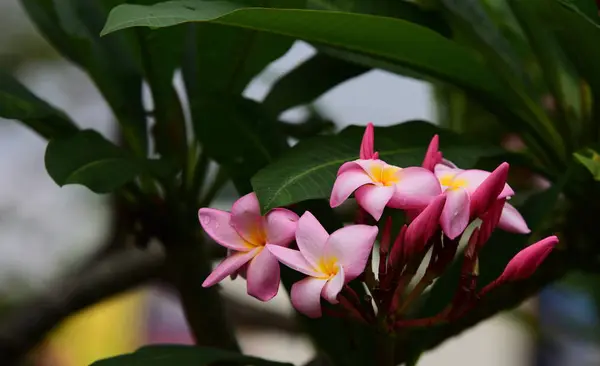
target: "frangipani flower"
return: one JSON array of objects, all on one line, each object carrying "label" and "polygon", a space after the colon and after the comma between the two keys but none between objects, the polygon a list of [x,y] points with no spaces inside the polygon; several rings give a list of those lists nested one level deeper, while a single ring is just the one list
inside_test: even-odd
[{"label": "frangipani flower", "polygon": [[[450,202],[454,202],[454,207],[459,207],[461,199],[464,205],[469,197],[465,192],[472,194],[491,173],[480,170],[465,170],[449,166],[450,162],[443,164],[437,164],[435,167],[435,175],[439,180],[443,190],[446,194],[455,197],[449,198]],[[505,203],[498,225],[500,229],[513,233],[528,234],[530,231],[525,221],[518,211],[510,203]],[[460,214],[454,217],[454,222],[460,222],[456,230],[468,221],[467,213],[463,210]],[[497,199],[508,198],[514,193],[510,187],[506,184]],[[460,188],[464,188],[464,192],[456,192]],[[450,216],[448,212],[447,217]]]},{"label": "frangipani flower", "polygon": [[421,167],[402,168],[388,164],[384,161],[377,159],[378,155],[373,149],[373,127],[370,123],[365,131],[360,150],[360,159],[343,164],[338,171],[330,199],[331,208],[341,205],[354,192],[358,203],[361,207],[377,220],[379,220],[386,205],[394,208],[407,209],[424,208],[433,198],[441,193],[437,180],[431,172]]},{"label": "frangipani flower", "polygon": [[359,276],[364,270],[378,231],[377,226],[359,225],[353,225],[342,228],[329,235],[314,216],[309,212],[305,212],[299,220],[296,235],[296,240],[299,250],[294,250],[280,246],[272,245],[266,245],[270,252],[285,265],[309,276],[293,285],[291,291],[291,302],[297,310],[310,317],[320,317],[322,313],[320,302],[321,296],[333,305],[338,303],[337,297],[345,284]]},{"label": "frangipani flower", "polygon": [[211,208],[200,208],[199,213],[199,220],[205,232],[219,244],[229,249],[229,255],[214,270],[203,283],[203,287],[209,287],[219,282],[229,275],[236,275],[239,271],[243,273],[247,279],[247,288],[248,294],[262,301],[268,301],[277,294],[280,281],[280,270],[278,260],[264,247],[268,244],[275,246],[287,246],[293,240],[297,225],[298,217],[295,213],[286,209],[278,208],[271,211],[264,216],[261,216],[258,199],[253,192],[242,197],[233,204],[231,213]]}]

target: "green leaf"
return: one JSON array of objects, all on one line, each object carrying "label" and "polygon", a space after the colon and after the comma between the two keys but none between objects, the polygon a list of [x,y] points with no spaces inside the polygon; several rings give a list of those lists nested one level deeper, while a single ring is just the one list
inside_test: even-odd
[{"label": "green leaf", "polygon": [[196,22],[211,21],[216,23],[276,33],[379,57],[399,64],[468,89],[475,90],[501,97],[500,86],[496,77],[470,51],[443,37],[432,30],[398,19],[353,13],[306,10],[242,8],[228,2],[216,1],[190,0],[161,3],[151,7],[128,5],[122,5],[112,10],[102,34],[107,34],[118,30],[136,26],[163,27],[186,22]]},{"label": "green leaf", "polygon": [[[578,153],[574,153],[574,156],[578,162],[582,164],[592,175],[595,181],[600,181],[600,155],[592,149],[587,149],[588,154]],[[591,155],[591,157],[585,156],[587,155]]]},{"label": "green leaf", "polygon": [[597,4],[594,0],[557,0],[560,4],[574,12],[582,16],[583,18],[599,27],[600,27],[600,19],[599,8]]},{"label": "green leaf", "polygon": [[98,35],[105,20],[108,12],[107,6],[114,5],[117,0],[91,0],[87,1],[71,0],[21,0],[23,7],[39,30],[58,51],[87,72],[109,104],[120,125],[124,136],[131,149],[141,156],[146,156],[147,148],[146,116],[142,103],[142,73],[134,52],[135,41],[125,33],[102,38]]},{"label": "green leaf", "polygon": [[291,364],[271,361],[213,348],[208,348],[178,345],[158,345],[143,347],[132,353],[118,356],[94,362],[92,366],[132,366],[136,365],[153,366],[206,366],[221,362],[232,363],[238,365],[246,365],[251,364],[255,366],[291,366]]},{"label": "green leaf", "polygon": [[366,72],[371,69],[361,66],[355,65],[322,53],[318,53],[279,79],[273,86],[263,103],[269,112],[278,115],[288,109],[293,107],[312,102],[324,93],[339,84],[353,78]]},{"label": "green leaf", "polygon": [[61,186],[69,184],[82,184],[97,193],[108,193],[118,188],[141,174],[155,172],[161,169],[160,165],[155,166],[150,162],[133,157],[129,153],[110,142],[97,132],[93,130],[83,130],[71,136],[51,140],[47,147],[45,155],[45,163],[48,173],[57,184]]},{"label": "green leaf", "polygon": [[61,137],[65,137],[77,132],[78,128],[74,124],[64,113],[54,108],[47,103],[36,96],[14,78],[10,75],[0,72],[0,117],[8,119],[12,119],[19,120],[46,139]]},{"label": "green leaf", "polygon": [[241,97],[227,98],[223,96],[218,98],[207,98],[200,100],[199,110],[202,111],[203,121],[195,126],[196,132],[199,140],[208,155],[226,168],[240,192],[247,192],[251,191],[249,180],[257,171],[276,159],[281,153],[287,149],[287,143],[276,122],[269,117],[258,103]]},{"label": "green leaf", "polygon": [[[265,212],[273,208],[306,200],[329,197],[339,167],[345,162],[357,159],[364,127],[350,127],[337,136],[324,136],[302,141],[274,163],[259,172],[252,180],[252,185]],[[442,131],[430,123],[414,121],[396,125],[391,127],[375,128],[376,148],[381,159],[391,164],[402,166],[421,165],[427,145],[434,134],[440,134],[441,148],[445,157],[466,168],[472,167],[480,157],[498,154],[501,150],[495,147],[485,147],[471,144],[448,131]]]}]

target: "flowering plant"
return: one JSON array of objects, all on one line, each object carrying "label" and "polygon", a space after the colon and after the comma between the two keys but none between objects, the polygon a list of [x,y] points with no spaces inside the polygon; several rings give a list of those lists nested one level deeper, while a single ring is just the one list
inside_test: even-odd
[{"label": "flowering plant", "polygon": [[[384,332],[392,334],[401,328],[430,326],[443,322],[455,321],[478,306],[479,300],[491,290],[508,282],[522,280],[532,275],[558,242],[557,236],[550,236],[535,243],[516,254],[499,277],[480,289],[476,288],[480,265],[479,253],[496,228],[527,235],[530,231],[521,214],[507,202],[515,193],[506,182],[509,168],[504,162],[492,172],[473,169],[462,170],[442,156],[437,135],[432,138],[421,167],[400,167],[385,163],[374,150],[374,126],[368,123],[361,143],[359,159],[343,163],[339,168],[330,196],[330,207],[338,207],[354,194],[357,204],[354,222],[329,234],[311,212],[307,211],[298,216],[286,208],[276,208],[261,216],[260,205],[255,193],[249,193],[235,202],[230,213],[202,207],[199,212],[200,223],[208,235],[231,252],[204,281],[203,286],[211,286],[228,276],[236,277],[238,273],[247,278],[248,294],[266,302],[277,294],[280,278],[278,262],[307,276],[292,285],[290,295],[293,306],[302,314],[314,318],[323,316],[341,317],[378,327]],[[467,243],[463,252],[460,279],[453,298],[441,312],[431,317],[412,319],[407,317],[411,306],[436,279],[452,264],[463,236]],[[381,220],[385,210],[401,210],[406,218],[394,238],[392,214]],[[424,270],[415,286],[409,285],[425,260]],[[368,289],[360,296],[355,289],[360,282]],[[288,247],[295,238],[295,249]],[[379,242],[374,245],[380,231]]]}]

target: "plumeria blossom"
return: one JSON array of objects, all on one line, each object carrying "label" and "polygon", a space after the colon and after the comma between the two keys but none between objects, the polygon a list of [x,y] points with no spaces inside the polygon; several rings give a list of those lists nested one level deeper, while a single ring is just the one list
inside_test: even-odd
[{"label": "plumeria blossom", "polygon": [[211,208],[200,208],[199,213],[199,220],[206,233],[219,244],[228,249],[228,255],[214,270],[203,283],[203,287],[209,287],[219,282],[228,276],[234,277],[240,272],[247,280],[247,288],[248,294],[262,301],[268,301],[277,294],[280,281],[280,269],[278,261],[269,250],[264,250],[267,244],[274,246],[287,246],[294,238],[298,220],[298,216],[290,210],[280,208],[274,209],[265,215],[261,216],[259,203],[255,194],[251,193],[242,197],[233,204],[231,213]]},{"label": "plumeria blossom", "polygon": [[[457,207],[461,199],[465,205],[469,196],[464,192],[472,194],[483,181],[488,178],[491,173],[480,170],[464,170],[456,167],[451,163],[446,161],[442,164],[437,164],[434,171],[437,178],[438,178],[444,192],[448,195],[454,197],[449,199],[454,201]],[[499,229],[514,233],[527,234],[531,232],[525,221],[516,208],[507,202],[504,206],[498,225]],[[497,199],[510,198],[514,193],[507,184]],[[461,226],[465,221],[466,213],[463,209],[461,217],[456,219],[461,221]],[[456,192],[461,188],[465,190],[461,192]]]},{"label": "plumeria blossom", "polygon": [[361,145],[359,159],[344,164],[338,169],[337,178],[333,187],[330,199],[330,207],[336,207],[342,204],[353,192],[359,205],[375,219],[379,220],[386,206],[403,209],[420,209],[425,207],[433,198],[441,193],[440,187],[435,176],[429,170],[419,167],[402,168],[389,164],[382,160],[378,159],[378,153],[373,151],[373,127],[370,123],[366,129]]},{"label": "plumeria blossom", "polygon": [[299,250],[295,250],[275,245],[266,245],[270,252],[285,265],[293,269],[309,276],[293,285],[291,291],[291,301],[295,308],[302,313],[310,317],[320,317],[322,313],[320,302],[321,296],[333,305],[338,303],[337,297],[345,284],[362,274],[364,270],[379,229],[375,226],[361,225],[353,225],[342,228],[329,235],[319,222],[310,212],[305,212],[299,220],[296,235],[296,240]]}]

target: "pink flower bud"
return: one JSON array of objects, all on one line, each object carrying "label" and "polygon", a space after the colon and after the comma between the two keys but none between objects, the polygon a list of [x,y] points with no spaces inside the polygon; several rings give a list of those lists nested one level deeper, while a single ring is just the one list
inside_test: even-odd
[{"label": "pink flower bud", "polygon": [[411,222],[406,231],[404,242],[404,255],[408,258],[424,249],[425,245],[436,231],[439,225],[439,220],[446,201],[446,195],[439,195]]},{"label": "pink flower bud", "polygon": [[360,159],[375,159],[374,144],[374,127],[373,123],[369,122],[366,127],[361,144],[360,149]]},{"label": "pink flower bud", "polygon": [[504,199],[499,199],[494,202],[483,216],[481,216],[482,223],[480,227],[480,231],[479,235],[478,244],[481,246],[488,241],[492,233],[499,223],[501,215],[502,215],[506,200]]},{"label": "pink flower bud", "polygon": [[[474,218],[478,217],[487,211],[498,198],[500,195],[507,187],[506,182],[508,176],[509,164],[504,162],[489,175],[477,188],[472,194],[470,198],[470,216]],[[512,189],[508,196],[513,195]]]},{"label": "pink flower bud", "polygon": [[427,150],[424,160],[422,164],[422,167],[433,172],[436,164],[441,163],[442,159],[442,154],[439,150],[439,137],[436,133],[432,138]]},{"label": "pink flower bud", "polygon": [[550,236],[525,248],[515,255],[507,265],[503,273],[496,281],[497,282],[518,281],[530,277],[550,253],[559,240],[556,236]]}]

